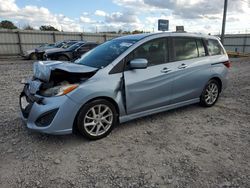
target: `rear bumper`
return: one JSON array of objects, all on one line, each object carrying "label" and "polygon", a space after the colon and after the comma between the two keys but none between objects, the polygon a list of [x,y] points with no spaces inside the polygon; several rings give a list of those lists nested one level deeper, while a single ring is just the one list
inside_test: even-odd
[{"label": "rear bumper", "polygon": [[[72,133],[72,130],[75,117],[78,109],[77,104],[68,97],[66,95],[64,96],[42,98],[38,96],[34,96],[41,101],[35,101],[30,104],[31,106],[26,117],[21,106],[20,107],[22,112],[21,114],[22,118],[26,123],[28,128],[34,131],[48,134],[61,135],[68,134]],[[39,117],[40,119],[44,114],[49,113],[54,110],[56,110],[56,112],[49,124],[44,126],[39,125],[38,121]],[[25,94],[28,97],[27,95]]]}]

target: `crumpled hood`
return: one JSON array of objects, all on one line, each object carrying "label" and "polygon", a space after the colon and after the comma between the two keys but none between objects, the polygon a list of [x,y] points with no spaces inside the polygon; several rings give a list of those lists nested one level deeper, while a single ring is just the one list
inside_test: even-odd
[{"label": "crumpled hood", "polygon": [[67,50],[66,49],[60,48],[53,48],[51,49],[46,49],[45,52],[47,54],[59,52],[63,52]]},{"label": "crumpled hood", "polygon": [[99,69],[97,68],[91,67],[74,63],[63,62],[59,61],[38,61],[33,64],[33,67],[34,77],[46,82],[49,82],[52,75],[53,71],[63,71],[63,72],[79,74],[90,73],[96,72]]},{"label": "crumpled hood", "polygon": [[46,46],[44,47],[39,47],[34,50],[37,52],[44,52],[46,50],[51,49],[56,47],[50,46]]}]

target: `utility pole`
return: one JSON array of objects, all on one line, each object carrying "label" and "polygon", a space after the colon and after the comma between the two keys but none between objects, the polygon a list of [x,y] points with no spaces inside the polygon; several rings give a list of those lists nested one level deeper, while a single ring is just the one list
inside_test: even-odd
[{"label": "utility pole", "polygon": [[221,40],[222,44],[224,44],[224,40],[225,30],[226,20],[227,8],[228,0],[224,0],[224,9],[223,16],[222,27]]}]

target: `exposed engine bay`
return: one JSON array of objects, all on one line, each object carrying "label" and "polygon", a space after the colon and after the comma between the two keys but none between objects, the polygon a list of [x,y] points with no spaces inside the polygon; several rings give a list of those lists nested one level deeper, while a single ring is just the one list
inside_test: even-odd
[{"label": "exposed engine bay", "polygon": [[38,94],[45,97],[55,96],[59,96],[76,88],[82,82],[90,78],[96,73],[98,69],[92,67],[70,63],[54,61],[40,61],[34,63],[33,67],[34,75],[32,79],[27,82],[29,89],[32,94]]}]

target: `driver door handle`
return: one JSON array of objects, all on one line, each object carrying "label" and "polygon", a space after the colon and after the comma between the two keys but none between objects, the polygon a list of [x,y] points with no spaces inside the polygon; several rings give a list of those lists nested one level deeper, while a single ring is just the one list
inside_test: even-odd
[{"label": "driver door handle", "polygon": [[179,66],[178,67],[179,69],[183,69],[187,68],[187,65],[183,63],[184,64],[182,64]]},{"label": "driver door handle", "polygon": [[162,73],[166,73],[171,71],[172,70],[166,67],[164,67],[161,71]]}]

